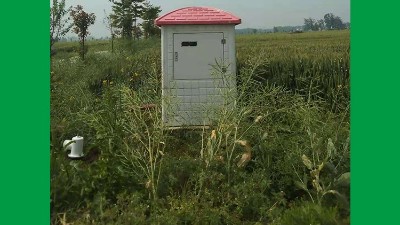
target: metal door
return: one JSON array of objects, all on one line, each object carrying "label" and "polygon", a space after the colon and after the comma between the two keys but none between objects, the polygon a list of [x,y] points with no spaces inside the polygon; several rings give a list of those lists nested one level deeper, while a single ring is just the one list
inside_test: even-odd
[{"label": "metal door", "polygon": [[196,33],[192,34],[174,34],[174,54],[173,52],[174,66],[173,79],[178,80],[189,80],[212,79],[210,75],[212,70],[212,65],[214,65],[216,60],[222,61],[223,57],[223,38],[223,33]]},{"label": "metal door", "polygon": [[173,72],[172,83],[174,83],[173,100],[173,104],[169,111],[171,116],[169,120],[170,124],[178,126],[185,125],[203,125],[209,123],[210,111],[211,105],[217,104],[221,105],[220,96],[213,86],[215,79],[212,75],[213,67],[218,61],[221,62],[224,57],[224,38],[223,33],[184,33],[174,34],[173,67]]}]

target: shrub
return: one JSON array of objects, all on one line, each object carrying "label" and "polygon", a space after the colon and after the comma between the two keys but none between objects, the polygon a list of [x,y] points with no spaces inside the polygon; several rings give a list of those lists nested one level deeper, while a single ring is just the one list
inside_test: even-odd
[{"label": "shrub", "polygon": [[295,206],[292,208],[285,211],[283,215],[272,224],[287,225],[294,225],[292,224],[301,225],[307,225],[311,224],[316,225],[331,225],[348,224],[340,220],[338,213],[336,208],[329,208],[323,207],[319,205],[308,202],[302,202],[299,206]]}]

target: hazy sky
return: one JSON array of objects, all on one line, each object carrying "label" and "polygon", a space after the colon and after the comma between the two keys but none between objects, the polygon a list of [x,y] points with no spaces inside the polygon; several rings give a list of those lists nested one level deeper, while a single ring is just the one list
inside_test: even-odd
[{"label": "hazy sky", "polygon": [[[303,25],[305,18],[322,19],[326,13],[331,13],[342,18],[343,22],[350,22],[350,0],[246,0],[181,0],[150,0],[150,3],[156,6],[161,6],[162,12],[159,14],[162,15],[176,9],[189,6],[208,6],[218,8],[229,12],[241,18],[243,22],[236,28],[273,28],[273,26],[299,25]],[[86,12],[96,13],[96,23],[88,28],[92,36],[97,37],[102,37],[109,36],[109,32],[103,23],[105,9],[108,14],[113,10],[111,8],[112,4],[107,0],[66,0],[66,5],[71,6],[82,5]]]}]

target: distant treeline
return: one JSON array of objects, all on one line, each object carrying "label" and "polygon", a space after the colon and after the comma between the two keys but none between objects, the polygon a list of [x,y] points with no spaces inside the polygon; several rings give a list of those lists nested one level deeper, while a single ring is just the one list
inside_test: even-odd
[{"label": "distant treeline", "polygon": [[268,29],[259,29],[251,28],[237,29],[235,30],[236,34],[250,34],[265,33],[284,32],[293,32],[297,30],[302,30],[303,28],[304,27],[300,25],[298,26],[275,26],[274,28]]},{"label": "distant treeline", "polygon": [[[78,41],[80,40],[76,37],[72,36],[67,36],[69,37],[63,37],[58,40],[60,42],[73,42]],[[112,38],[110,37],[98,37],[90,36],[85,39],[87,40],[109,40]]]}]

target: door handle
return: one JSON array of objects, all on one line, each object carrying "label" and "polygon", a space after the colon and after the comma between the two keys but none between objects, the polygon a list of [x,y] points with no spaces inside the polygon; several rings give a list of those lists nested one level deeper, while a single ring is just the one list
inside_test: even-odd
[{"label": "door handle", "polygon": [[175,52],[174,55],[174,60],[177,61],[178,61],[178,52]]}]

